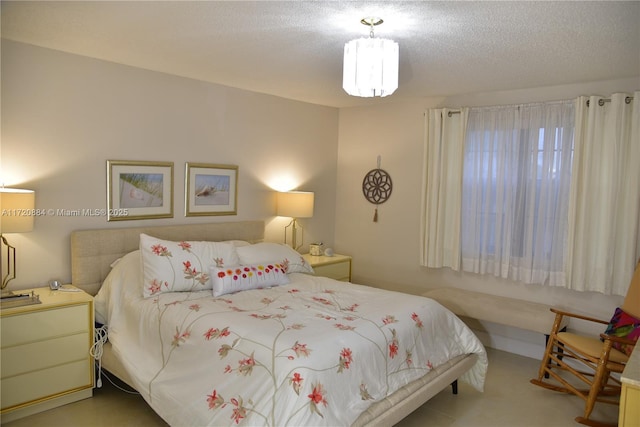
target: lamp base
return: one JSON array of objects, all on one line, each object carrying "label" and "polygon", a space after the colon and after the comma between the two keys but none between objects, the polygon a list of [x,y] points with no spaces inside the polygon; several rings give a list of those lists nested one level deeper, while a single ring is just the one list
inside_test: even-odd
[{"label": "lamp base", "polygon": [[1,259],[4,251],[3,249],[3,245],[7,247],[7,258],[6,262],[7,274],[3,276],[3,272],[2,263],[0,263],[0,276],[2,276],[1,288],[4,295],[4,290],[9,282],[15,278],[16,264],[16,250],[14,246],[10,245],[5,237],[0,233],[0,258]]},{"label": "lamp base", "polygon": [[[285,234],[284,238],[285,244],[289,244],[294,250],[298,250],[302,246],[304,239],[304,228],[298,224],[297,219],[293,218],[291,222],[284,228]],[[290,234],[286,231],[290,228],[291,230],[291,244],[287,240],[287,235]],[[302,243],[298,244],[297,233],[299,229],[300,231],[301,238],[301,242]]]}]

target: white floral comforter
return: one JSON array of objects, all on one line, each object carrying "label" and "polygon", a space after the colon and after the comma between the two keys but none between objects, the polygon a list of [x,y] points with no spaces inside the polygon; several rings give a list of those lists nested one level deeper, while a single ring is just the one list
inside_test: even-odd
[{"label": "white floral comforter", "polygon": [[96,299],[97,318],[108,323],[110,342],[142,395],[157,413],[171,425],[329,426],[350,425],[367,407],[449,359],[464,353],[478,353],[478,362],[462,379],[482,391],[487,362],[485,350],[473,333],[455,316],[430,299],[294,273],[289,285],[261,290],[254,290],[213,298],[211,292],[167,293],[144,300],[140,287],[121,278],[108,279]]}]

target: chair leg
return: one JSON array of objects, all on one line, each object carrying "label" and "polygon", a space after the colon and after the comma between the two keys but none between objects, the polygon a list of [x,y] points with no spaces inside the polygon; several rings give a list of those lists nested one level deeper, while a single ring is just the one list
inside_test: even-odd
[{"label": "chair leg", "polygon": [[[545,350],[547,346],[548,346],[549,342],[550,335],[549,334],[545,334]],[[558,349],[559,354],[563,353],[563,349],[559,344]],[[549,378],[549,373],[545,372],[544,376],[545,380]],[[558,332],[566,332],[567,328],[566,326],[559,330],[561,331]],[[551,359],[549,358],[548,358],[546,364],[547,362],[547,365],[551,363]],[[562,355],[558,355],[559,360],[562,360]],[[548,353],[545,351],[545,357]]]},{"label": "chair leg", "polygon": [[455,381],[451,383],[452,390],[452,394],[457,395],[458,393],[458,382],[456,379]]},{"label": "chair leg", "polygon": [[597,400],[598,396],[608,382],[609,378],[609,373],[607,366],[609,355],[612,345],[612,341],[606,339],[603,348],[589,392],[587,398],[583,416],[575,419],[577,422],[589,425],[598,425],[597,421],[595,424],[589,418]]},{"label": "chair leg", "polygon": [[551,355],[553,348],[554,342],[555,340],[551,337],[547,336],[545,352],[542,360],[540,366],[537,379],[542,381],[542,378],[549,378],[548,372],[546,371],[552,362]]},{"label": "chair leg", "polygon": [[[545,349],[548,345],[550,336],[548,335],[550,334],[545,334]],[[549,378],[549,373],[547,372],[544,373],[544,378],[547,379]],[[545,355],[546,355],[546,351],[545,350]]]}]

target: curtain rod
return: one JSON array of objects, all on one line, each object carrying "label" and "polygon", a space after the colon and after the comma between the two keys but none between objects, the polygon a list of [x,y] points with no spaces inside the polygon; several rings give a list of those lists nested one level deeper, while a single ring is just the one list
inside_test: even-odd
[{"label": "curtain rod", "polygon": [[[611,102],[611,99],[607,99],[603,98],[598,100],[598,104],[599,106],[603,106],[606,102]],[[633,97],[632,96],[629,96],[625,97],[625,102],[626,104],[630,104],[633,99]],[[590,100],[586,100],[588,101],[586,103],[588,107],[590,104]]]},{"label": "curtain rod", "polygon": [[[611,99],[606,98],[603,98],[599,99],[598,104],[599,106],[603,106],[606,102],[611,102]],[[447,115],[450,117],[454,114],[460,114],[461,110],[450,110]],[[626,96],[628,97],[625,97],[625,103],[629,105],[634,98],[634,97],[630,96]],[[587,106],[589,106],[591,100],[587,100]]]}]

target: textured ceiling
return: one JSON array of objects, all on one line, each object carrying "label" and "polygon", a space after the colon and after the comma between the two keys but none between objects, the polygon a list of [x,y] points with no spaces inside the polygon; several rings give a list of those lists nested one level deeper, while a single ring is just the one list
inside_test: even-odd
[{"label": "textured ceiling", "polygon": [[[342,1],[214,1],[58,2],[6,1],[1,2],[1,30],[3,38],[134,66],[308,102],[337,107],[363,105],[409,98],[434,97],[556,85],[640,76],[640,2],[520,2]],[[380,16],[385,22],[376,29],[376,36],[394,39],[400,46],[400,73],[398,90],[388,98],[376,99],[349,97],[342,89],[342,56],[345,42],[368,34],[368,29],[358,22],[367,16]]]}]

